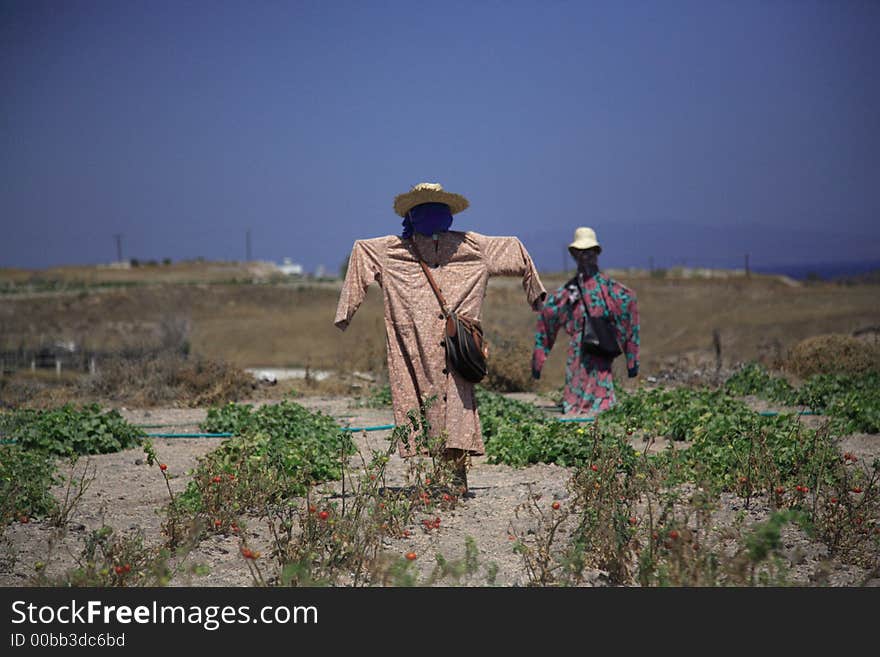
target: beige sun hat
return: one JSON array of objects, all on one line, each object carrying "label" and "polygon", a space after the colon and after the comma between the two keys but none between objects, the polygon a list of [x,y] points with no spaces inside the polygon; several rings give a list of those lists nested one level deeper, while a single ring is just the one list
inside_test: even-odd
[{"label": "beige sun hat", "polygon": [[568,247],[570,251],[573,249],[584,250],[596,247],[598,248],[600,253],[602,248],[597,239],[595,231],[591,228],[587,227],[579,227],[575,229],[574,240]]},{"label": "beige sun hat", "polygon": [[396,196],[394,202],[394,210],[399,216],[404,217],[410,209],[420,204],[434,202],[443,203],[449,206],[452,214],[461,212],[469,207],[469,201],[463,196],[445,191],[440,183],[421,182],[413,186],[409,192]]}]

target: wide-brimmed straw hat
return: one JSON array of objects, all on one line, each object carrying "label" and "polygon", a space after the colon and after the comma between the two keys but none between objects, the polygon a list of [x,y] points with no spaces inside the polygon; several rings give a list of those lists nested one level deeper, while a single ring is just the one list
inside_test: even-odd
[{"label": "wide-brimmed straw hat", "polygon": [[592,228],[586,227],[578,227],[575,231],[573,242],[569,244],[569,250],[575,249],[580,250],[584,250],[596,247],[599,249],[599,253],[601,253],[601,246],[597,240],[596,233]]},{"label": "wide-brimmed straw hat", "polygon": [[420,204],[434,202],[443,203],[449,206],[452,214],[461,212],[469,207],[469,201],[463,196],[445,191],[440,183],[431,183],[424,182],[414,185],[409,192],[396,196],[394,202],[394,210],[399,216],[404,217],[410,209]]}]

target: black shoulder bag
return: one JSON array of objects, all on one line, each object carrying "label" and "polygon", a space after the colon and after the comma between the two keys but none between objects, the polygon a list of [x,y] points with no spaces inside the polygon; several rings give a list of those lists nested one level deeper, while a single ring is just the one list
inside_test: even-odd
[{"label": "black shoulder bag", "polygon": [[[589,311],[589,307],[578,277],[576,275],[575,280],[583,302],[586,315],[584,325],[582,344],[582,349],[585,353],[613,359],[622,354],[622,351],[617,340],[612,319],[604,315],[595,318]],[[609,315],[611,311],[600,282],[597,282]]]},{"label": "black shoulder bag", "polygon": [[488,346],[485,342],[482,329],[479,322],[449,310],[448,306],[427,265],[422,258],[413,239],[412,248],[437,298],[446,321],[444,342],[449,363],[465,380],[474,383],[480,382],[487,375]]}]

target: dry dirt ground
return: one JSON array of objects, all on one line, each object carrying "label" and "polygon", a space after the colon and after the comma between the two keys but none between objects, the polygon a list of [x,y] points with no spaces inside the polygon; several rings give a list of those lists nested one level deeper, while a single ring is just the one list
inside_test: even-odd
[{"label": "dry dirt ground", "polygon": [[[212,284],[172,284],[165,276],[176,276],[172,269],[141,267],[118,275],[142,277],[140,285],[121,288],[89,288],[58,292],[26,292],[4,295],[0,304],[0,351],[40,349],[59,341],[76,344],[80,350],[100,352],[96,364],[100,372],[103,357],[118,350],[154,347],[175,338],[184,339],[192,355],[248,367],[308,367],[345,373],[356,371],[384,372],[387,365],[381,290],[373,285],[348,330],[340,333],[333,325],[341,282],[266,285]],[[721,360],[725,366],[757,360],[770,366],[803,339],[824,333],[849,333],[880,325],[877,285],[794,284],[772,277],[709,280],[623,276],[619,279],[639,294],[641,369],[643,376],[673,369],[715,367],[714,334],[718,331]],[[534,345],[535,316],[524,299],[520,280],[503,277],[490,280],[483,309],[483,325],[495,353],[493,369],[528,379],[530,353]],[[566,357],[564,345],[557,345],[551,354],[536,389],[548,392],[562,381]],[[560,285],[568,278],[550,274],[541,276],[548,291]],[[213,267],[205,267],[203,282],[216,274]],[[94,280],[83,271],[81,280]],[[344,388],[334,394],[353,394]],[[6,275],[0,269],[0,287]],[[93,275],[108,276],[106,269]]]},{"label": "dry dirt ground", "polygon": [[[488,463],[483,456],[474,459],[469,478],[475,497],[460,503],[454,510],[436,512],[441,519],[441,529],[425,533],[414,519],[410,538],[388,539],[384,550],[398,556],[412,551],[418,555],[415,565],[423,583],[436,564],[434,555],[438,553],[451,560],[463,556],[466,537],[473,537],[479,550],[480,571],[466,582],[440,581],[440,585],[487,585],[486,570],[491,563],[497,566],[496,584],[504,586],[527,585],[529,578],[521,557],[513,552],[508,530],[513,524],[519,532],[527,531],[530,521],[515,511],[532,494],[541,494],[543,500],[566,499],[570,469],[544,463],[520,469]],[[94,469],[94,481],[72,514],[67,532],[60,538],[46,522],[15,523],[7,528],[5,545],[0,546],[0,586],[24,586],[31,585],[35,562],[46,562],[49,576],[74,566],[89,531],[108,524],[118,532],[142,531],[148,544],[157,544],[161,541],[159,509],[168,501],[168,492],[157,468],[146,466],[142,449],[134,448],[122,452],[91,457],[87,464]],[[238,539],[233,535],[212,535],[195,549],[180,566],[170,585],[204,587],[254,585],[253,579],[240,553]],[[786,529],[783,549],[793,565],[794,582],[807,585],[822,572],[829,584],[843,586],[880,585],[880,581],[859,567],[835,562],[824,563],[824,547],[808,540],[799,530]],[[154,438],[154,447],[172,475],[171,484],[175,492],[183,490],[198,459],[221,443],[221,438]],[[352,426],[375,426],[392,423],[391,409],[358,408],[349,397],[316,397],[297,400],[309,407],[327,413]],[[199,409],[153,409],[148,410],[124,409],[123,414],[132,423],[164,426],[145,429],[150,432],[197,432],[206,411]],[[848,437],[842,447],[866,459],[880,455],[880,435],[857,435]],[[750,522],[766,518],[767,510],[759,504],[745,510],[740,499],[730,496],[723,498],[719,518],[745,512]],[[368,455],[371,449],[386,449],[389,431],[375,431],[355,435],[359,451]],[[268,531],[253,519],[247,528],[249,545],[263,551],[269,546]],[[388,467],[388,486],[406,485],[407,464],[395,455]],[[605,581],[602,572],[594,571],[589,582],[600,586]]]}]

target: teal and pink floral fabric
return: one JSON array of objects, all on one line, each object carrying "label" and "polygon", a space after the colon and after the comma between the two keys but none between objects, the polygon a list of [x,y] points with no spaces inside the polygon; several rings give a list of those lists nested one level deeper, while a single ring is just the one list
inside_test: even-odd
[{"label": "teal and pink floral fabric", "polygon": [[[585,318],[585,305],[582,301],[577,278],[573,278],[547,298],[537,321],[532,367],[535,377],[539,375],[561,329],[569,338],[562,406],[565,413],[594,415],[613,406],[615,401],[611,359],[581,352],[581,347]],[[584,293],[590,314],[596,317],[604,315],[612,317],[617,339],[625,357],[628,374],[633,377],[639,373],[639,316],[636,294],[629,288],[599,272],[581,281],[580,288]]]}]

